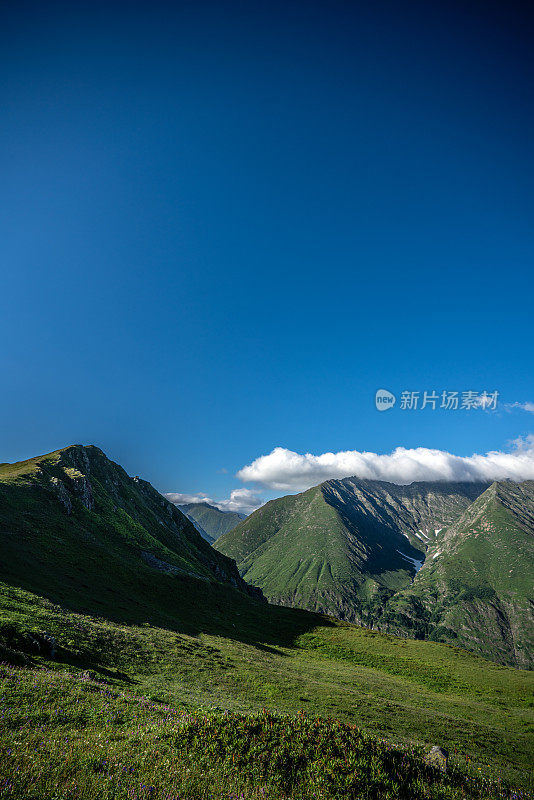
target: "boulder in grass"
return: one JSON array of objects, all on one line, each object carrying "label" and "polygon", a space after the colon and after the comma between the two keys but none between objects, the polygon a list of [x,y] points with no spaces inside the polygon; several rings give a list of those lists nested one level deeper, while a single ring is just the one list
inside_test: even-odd
[{"label": "boulder in grass", "polygon": [[51,658],[54,658],[56,654],[56,639],[48,633],[41,633],[38,637],[43,653]]},{"label": "boulder in grass", "polygon": [[86,670],[81,673],[80,678],[85,681],[94,681],[98,680],[98,676],[97,673],[91,670]]},{"label": "boulder in grass", "polygon": [[433,746],[425,759],[426,763],[433,767],[445,772],[447,771],[449,752],[446,750],[438,746]]}]

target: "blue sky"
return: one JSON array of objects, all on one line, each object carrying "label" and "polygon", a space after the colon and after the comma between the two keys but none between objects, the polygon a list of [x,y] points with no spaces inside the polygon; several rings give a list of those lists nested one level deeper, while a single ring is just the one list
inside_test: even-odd
[{"label": "blue sky", "polygon": [[[235,473],[278,447],[301,455],[354,450],[388,455],[397,447],[442,449],[459,456],[509,450],[511,441],[534,432],[534,413],[511,404],[534,402],[532,312],[534,280],[534,149],[532,21],[523,4],[389,3],[156,3],[5,4],[1,18],[2,120],[0,131],[2,278],[0,297],[2,388],[0,395],[0,460],[15,461],[77,442],[97,444],[131,473],[144,475],[160,490],[224,498],[243,485]],[[374,396],[377,390],[499,391],[499,410],[489,411],[375,410]],[[281,492],[264,484],[263,498]]]}]

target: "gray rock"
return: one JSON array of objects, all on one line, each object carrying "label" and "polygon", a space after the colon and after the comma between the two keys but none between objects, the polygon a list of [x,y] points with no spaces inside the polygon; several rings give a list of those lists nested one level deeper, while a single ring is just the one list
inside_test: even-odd
[{"label": "gray rock", "polygon": [[60,502],[64,505],[66,509],[68,514],[70,514],[72,510],[72,504],[71,499],[67,490],[63,482],[55,477],[50,478],[52,485],[56,492],[58,498]]},{"label": "gray rock", "polygon": [[433,746],[425,759],[426,763],[433,767],[445,772],[447,771],[449,752],[445,749],[438,746]]},{"label": "gray rock", "polygon": [[97,680],[98,676],[94,671],[90,670],[85,670],[87,671],[82,672],[80,676],[82,680],[86,681],[90,680],[93,681]]},{"label": "gray rock", "polygon": [[39,637],[41,645],[41,649],[45,651],[48,656],[54,659],[56,652],[56,640],[52,635],[45,633],[41,633]]},{"label": "gray rock", "polygon": [[29,633],[25,633],[27,634],[23,634],[22,639],[25,650],[37,655],[40,655],[41,651],[41,645],[37,637]]},{"label": "gray rock", "polygon": [[72,480],[73,484],[73,488],[76,495],[85,507],[91,512],[94,508],[94,501],[91,483],[85,475],[80,477],[77,477]]}]

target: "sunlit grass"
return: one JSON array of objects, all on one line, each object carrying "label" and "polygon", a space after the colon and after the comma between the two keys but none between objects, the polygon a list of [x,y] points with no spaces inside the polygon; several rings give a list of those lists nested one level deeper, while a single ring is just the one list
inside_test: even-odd
[{"label": "sunlit grass", "polygon": [[272,800],[324,798],[375,798],[380,800],[437,798],[528,798],[526,793],[512,791],[499,783],[479,777],[476,770],[461,770],[453,765],[446,774],[426,765],[421,748],[398,748],[339,721],[304,715],[281,715],[265,711],[253,715],[207,712],[184,712],[116,688],[47,670],[21,669],[5,666],[0,667],[0,751],[0,797],[34,800],[127,800],[183,800],[197,798],[268,798]]},{"label": "sunlit grass", "polygon": [[[89,669],[98,680],[107,680],[110,691],[125,691],[185,713],[195,713],[200,706],[211,712],[259,713],[265,706],[278,713],[319,715],[356,725],[368,734],[405,747],[439,745],[449,749],[454,763],[463,768],[468,762],[488,778],[502,778],[517,786],[531,787],[529,770],[533,739],[532,674],[495,665],[457,648],[383,635],[343,623],[328,622],[294,638],[291,645],[280,634],[281,643],[239,640],[239,627],[234,637],[202,633],[196,636],[161,627],[121,623],[72,612],[19,589],[4,587],[1,594],[3,610],[0,619],[17,627],[19,639],[11,643],[12,650],[20,646],[26,633],[47,632],[56,638],[57,650],[54,659],[33,652],[19,653],[20,658],[76,676]],[[272,609],[277,614],[283,615],[284,609]]]}]

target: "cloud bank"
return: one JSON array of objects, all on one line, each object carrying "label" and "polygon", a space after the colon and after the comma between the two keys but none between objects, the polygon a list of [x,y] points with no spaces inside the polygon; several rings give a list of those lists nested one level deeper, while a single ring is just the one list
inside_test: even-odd
[{"label": "cloud bank", "polygon": [[484,455],[475,454],[467,457],[457,456],[445,451],[420,447],[412,449],[398,447],[389,454],[379,454],[371,452],[347,451],[317,455],[297,453],[281,447],[275,448],[270,454],[261,456],[238,472],[237,477],[245,483],[253,482],[277,491],[302,491],[326,480],[336,478],[355,477],[388,481],[398,484],[408,484],[414,481],[490,481],[509,478],[516,481],[534,479],[534,434],[514,441],[512,452],[491,451]]},{"label": "cloud bank", "polygon": [[216,501],[203,493],[194,494],[174,493],[166,493],[165,497],[173,503],[178,505],[182,505],[192,503],[207,503],[217,508],[222,511],[232,511],[247,514],[251,513],[263,504],[263,500],[259,496],[258,492],[245,488],[240,488],[232,491],[228,499]]}]

